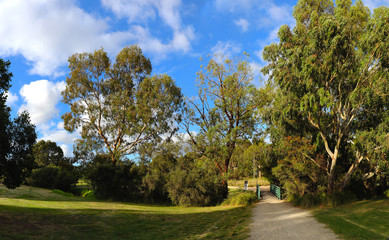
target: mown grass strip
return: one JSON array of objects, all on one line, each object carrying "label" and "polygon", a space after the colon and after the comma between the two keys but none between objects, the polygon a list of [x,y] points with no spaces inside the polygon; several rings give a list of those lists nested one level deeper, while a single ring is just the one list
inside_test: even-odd
[{"label": "mown grass strip", "polygon": [[191,208],[137,204],[87,200],[77,197],[63,196],[44,189],[33,189],[28,198],[20,197],[29,189],[24,188],[14,191],[7,191],[0,187],[0,226],[0,239],[174,239],[246,239],[249,235],[248,227],[250,219],[252,206],[246,207],[237,207],[223,206],[200,208]]},{"label": "mown grass strip", "polygon": [[378,200],[363,201],[351,204],[343,205],[336,208],[328,208],[318,209],[314,211],[314,215],[320,222],[324,223],[344,239],[353,239],[357,240],[370,239],[381,239],[385,240],[389,239],[389,199],[382,199]]}]

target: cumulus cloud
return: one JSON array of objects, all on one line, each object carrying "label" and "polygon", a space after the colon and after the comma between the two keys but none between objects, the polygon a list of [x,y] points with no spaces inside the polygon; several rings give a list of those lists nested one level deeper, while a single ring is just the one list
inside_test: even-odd
[{"label": "cumulus cloud", "polygon": [[53,117],[57,117],[60,111],[55,107],[61,98],[61,93],[65,88],[65,82],[61,82],[53,83],[47,80],[38,80],[25,85],[20,89],[20,94],[23,98],[24,104],[20,107],[19,111],[27,110],[30,114],[32,123],[36,124],[38,128],[43,128]]},{"label": "cumulus cloud", "polygon": [[[13,0],[11,1],[0,1],[0,26],[0,56],[9,56],[22,55],[32,67],[29,73],[45,76],[60,76],[65,73],[60,68],[67,64],[68,57],[76,52],[89,52],[101,47],[112,53],[117,53],[125,44],[136,43],[146,47],[145,51],[152,52],[157,47],[156,55],[166,54],[175,51],[187,52],[191,49],[190,42],[194,39],[193,28],[189,26],[183,26],[180,19],[181,1],[177,0],[166,0],[124,1],[120,0],[112,1],[101,1],[119,17],[126,17],[131,24],[126,31],[112,31],[109,24],[110,19],[100,17],[87,13],[77,5],[75,0],[43,0],[35,1]],[[155,18],[160,17],[165,24],[172,29],[171,40],[165,43],[150,34],[146,26],[142,26],[145,34],[139,35],[134,29],[139,31],[136,26],[140,24],[147,24],[146,20]]]},{"label": "cumulus cloud", "polygon": [[[157,53],[167,53],[171,51],[178,51],[187,52],[190,50],[191,46],[190,42],[194,39],[194,31],[192,26],[184,26],[182,23],[180,11],[182,10],[182,4],[181,0],[146,0],[142,1],[134,0],[102,0],[102,5],[109,9],[119,18],[126,18],[129,24],[136,24],[136,26],[132,28],[140,34],[136,35],[140,45],[146,50],[157,50]],[[142,27],[141,24],[146,24],[150,21],[155,20],[158,16],[172,31],[172,35],[171,40],[166,43],[164,43],[151,35],[147,27]]]},{"label": "cumulus cloud", "polygon": [[69,157],[73,156],[72,148],[65,144],[61,144],[60,146],[63,152],[65,157]]},{"label": "cumulus cloud", "polygon": [[0,1],[0,22],[5,23],[0,25],[0,55],[15,55],[20,54],[24,56],[32,66],[31,73],[42,75],[59,75],[58,67],[66,63],[68,57],[76,51],[82,51],[91,50],[102,45],[104,38],[104,32],[108,29],[108,25],[102,19],[98,19],[88,14],[74,5],[74,1],[60,0],[49,0],[33,1],[14,0],[12,1]]},{"label": "cumulus cloud", "polygon": [[190,39],[187,37],[193,38],[194,35],[192,27],[189,27],[181,32],[178,32],[174,34],[173,38],[170,42],[166,43],[163,42],[159,39],[153,36],[148,29],[139,25],[135,25],[131,27],[131,31],[133,34],[132,39],[137,42],[138,42],[140,46],[144,51],[151,52],[155,54],[156,58],[164,58],[170,52],[175,51],[179,51],[186,52],[190,50]]},{"label": "cumulus cloud", "polygon": [[15,104],[19,99],[19,97],[15,94],[11,93],[13,92],[8,92],[6,93],[7,99],[6,104],[9,106],[11,106]]},{"label": "cumulus cloud", "polygon": [[245,19],[241,18],[242,19],[235,20],[234,23],[242,29],[242,32],[246,32],[248,30],[249,26],[249,22]]},{"label": "cumulus cloud", "polygon": [[55,142],[61,147],[64,152],[64,155],[68,157],[72,156],[73,154],[72,150],[72,146],[75,140],[80,138],[80,135],[78,131],[76,131],[72,133],[70,133],[64,129],[64,125],[63,121],[58,122],[57,124],[53,123],[47,124],[46,127],[41,128],[40,131],[41,136],[38,140],[45,140],[45,141],[49,140],[53,142]]}]

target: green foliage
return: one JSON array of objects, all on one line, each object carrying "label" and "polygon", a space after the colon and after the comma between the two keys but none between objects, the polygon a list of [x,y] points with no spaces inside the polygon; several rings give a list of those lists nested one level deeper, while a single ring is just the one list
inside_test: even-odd
[{"label": "green foliage", "polygon": [[148,201],[155,203],[155,202],[164,203],[171,203],[168,191],[168,182],[170,177],[170,173],[175,169],[177,162],[177,157],[170,152],[163,151],[153,158],[151,162],[148,167],[148,171],[146,175],[143,179],[143,183],[145,188],[145,196]]},{"label": "green foliage", "polygon": [[9,142],[9,151],[6,157],[6,161],[4,164],[5,173],[3,176],[3,184],[10,188],[14,188],[20,186],[23,181],[28,177],[32,170],[34,165],[34,161],[32,151],[33,146],[35,143],[37,136],[35,130],[35,126],[31,123],[29,115],[25,110],[17,116],[11,123],[8,130]]},{"label": "green foliage", "polygon": [[248,206],[258,201],[258,200],[257,196],[255,192],[241,190],[238,190],[234,191],[230,191],[227,199],[224,200],[221,205],[228,206]]},{"label": "green foliage", "polygon": [[385,196],[389,198],[389,189],[385,191],[384,194]]},{"label": "green foliage", "polygon": [[286,190],[286,195],[289,196],[297,195],[298,197],[302,197],[305,195],[315,195],[322,193],[326,188],[326,179],[325,174],[326,162],[323,156],[319,154],[315,154],[314,146],[310,145],[307,139],[295,137],[289,137],[284,139],[281,151],[285,154],[283,158],[278,161],[278,165],[273,168],[273,173],[280,182],[282,189]]},{"label": "green foliage", "polygon": [[87,189],[83,191],[82,190],[81,196],[84,198],[90,199],[94,199],[96,198],[95,193],[95,192],[96,191]]},{"label": "green foliage", "polygon": [[69,171],[69,170],[53,166],[48,166],[40,168],[33,170],[30,177],[29,177],[28,181],[32,186],[45,188],[52,189],[57,189],[65,191],[70,191],[76,184],[78,180],[78,176],[75,171]]},{"label": "green foliage", "polygon": [[[296,20],[296,25],[293,30],[288,26],[282,26],[277,33],[281,42],[264,47],[263,58],[270,63],[261,71],[269,76],[269,86],[274,87],[274,98],[266,117],[272,136],[272,143],[278,145],[285,136],[306,137],[315,148],[314,163],[322,168],[322,157],[316,159],[315,154],[321,154],[328,163],[323,174],[327,179],[327,192],[342,191],[350,185],[350,180],[359,170],[363,171],[360,175],[364,181],[371,178],[379,180],[374,185],[382,185],[387,177],[388,141],[389,123],[388,118],[389,94],[389,59],[386,54],[389,50],[388,40],[389,24],[389,8],[383,7],[377,8],[371,16],[369,10],[361,1],[354,2],[347,0],[332,1],[300,0],[294,10],[293,16]],[[291,176],[299,175],[295,171]]]},{"label": "green foliage", "polygon": [[10,118],[10,113],[11,109],[6,105],[7,98],[6,93],[11,86],[10,82],[13,73],[9,72],[10,62],[0,59],[0,181],[9,188],[14,188],[19,186],[29,174],[33,167],[32,150],[32,146],[35,142],[37,136],[35,130],[35,126],[30,122],[30,118],[27,112],[22,112],[12,121]]},{"label": "green foliage", "polygon": [[[263,104],[262,99],[264,94],[253,85],[253,74],[251,69],[247,60],[232,60],[223,56],[215,56],[198,73],[198,97],[194,99],[187,99],[187,104],[186,119],[182,126],[190,136],[192,145],[195,150],[202,155],[207,157],[218,169],[222,175],[226,175],[230,166],[230,162],[239,141],[251,139],[256,132],[257,120],[255,116],[257,109]],[[198,126],[199,130],[198,134],[194,135],[191,131],[191,126]]]},{"label": "green foliage", "polygon": [[149,59],[145,57],[138,46],[124,47],[117,56],[115,62],[111,63],[106,53],[101,49],[91,53],[74,54],[69,59],[70,76],[66,78],[67,87],[62,93],[64,102],[70,106],[71,112],[66,113],[62,116],[66,130],[71,131],[81,128],[81,140],[77,140],[75,149],[88,160],[90,154],[105,151],[110,157],[113,164],[122,159],[125,155],[134,153],[143,142],[152,143],[160,141],[160,134],[170,134],[178,129],[173,127],[175,122],[180,120],[180,110],[182,99],[181,90],[169,76],[165,75],[150,76],[152,68]]},{"label": "green foliage", "polygon": [[197,159],[187,154],[187,155],[178,159],[176,168],[170,172],[169,179],[166,186],[170,198],[173,203],[183,206],[209,206],[221,203],[226,197],[228,193],[227,186],[223,180],[218,174],[217,170],[212,166],[208,166],[208,161],[205,161],[203,158]]},{"label": "green foliage", "polygon": [[106,164],[97,164],[93,166],[89,171],[88,176],[95,192],[96,197],[102,199],[109,199],[125,201],[134,201],[136,202],[142,200],[141,191],[142,177],[141,172],[138,166],[132,162],[128,161],[117,165],[114,165],[110,163]]},{"label": "green foliage", "polygon": [[34,159],[35,163],[40,167],[45,166],[51,165],[49,164],[59,165],[60,163],[63,159],[63,153],[62,149],[54,142],[41,140],[40,141],[36,143],[33,147],[33,151]]},{"label": "green foliage", "polygon": [[52,192],[63,196],[71,197],[75,196],[71,193],[65,192],[58,189],[53,189]]}]

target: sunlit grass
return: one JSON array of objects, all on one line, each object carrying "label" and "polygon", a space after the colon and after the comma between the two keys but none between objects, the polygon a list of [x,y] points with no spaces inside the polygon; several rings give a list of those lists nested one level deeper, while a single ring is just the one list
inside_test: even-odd
[{"label": "sunlit grass", "polygon": [[1,186],[0,188],[0,239],[213,239],[217,238],[224,239],[245,239],[248,235],[248,223],[251,213],[251,207],[239,207],[221,206],[200,208],[202,207],[187,208],[172,206],[164,206],[89,200],[78,197],[64,196],[48,190],[36,188],[22,187],[15,190],[8,190]]},{"label": "sunlit grass", "polygon": [[374,200],[357,202],[352,204],[343,205],[335,208],[328,208],[318,209],[314,211],[314,215],[320,222],[324,223],[332,229],[337,234],[346,239],[353,239],[357,240],[368,239],[382,239],[386,240],[389,239],[389,199],[383,199],[379,200]]},{"label": "sunlit grass", "polygon": [[244,186],[244,182],[247,180],[248,182],[248,187],[254,187],[258,184],[261,186],[270,185],[270,184],[266,179],[262,178],[247,178],[249,179],[234,180],[228,180],[228,185],[230,186],[234,186],[243,188]]}]

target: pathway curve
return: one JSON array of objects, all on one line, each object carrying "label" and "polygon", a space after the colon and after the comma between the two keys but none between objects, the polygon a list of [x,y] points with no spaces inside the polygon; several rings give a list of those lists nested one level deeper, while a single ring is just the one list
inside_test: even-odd
[{"label": "pathway curve", "polygon": [[280,239],[281,240],[321,240],[321,239],[325,240],[338,239],[334,233],[316,220],[308,210],[302,209],[295,207],[289,203],[279,200],[270,191],[270,186],[261,186],[261,193],[263,198],[257,204],[254,209],[253,216],[253,222],[251,225],[251,233],[250,240],[257,240],[261,239],[272,240]]}]

